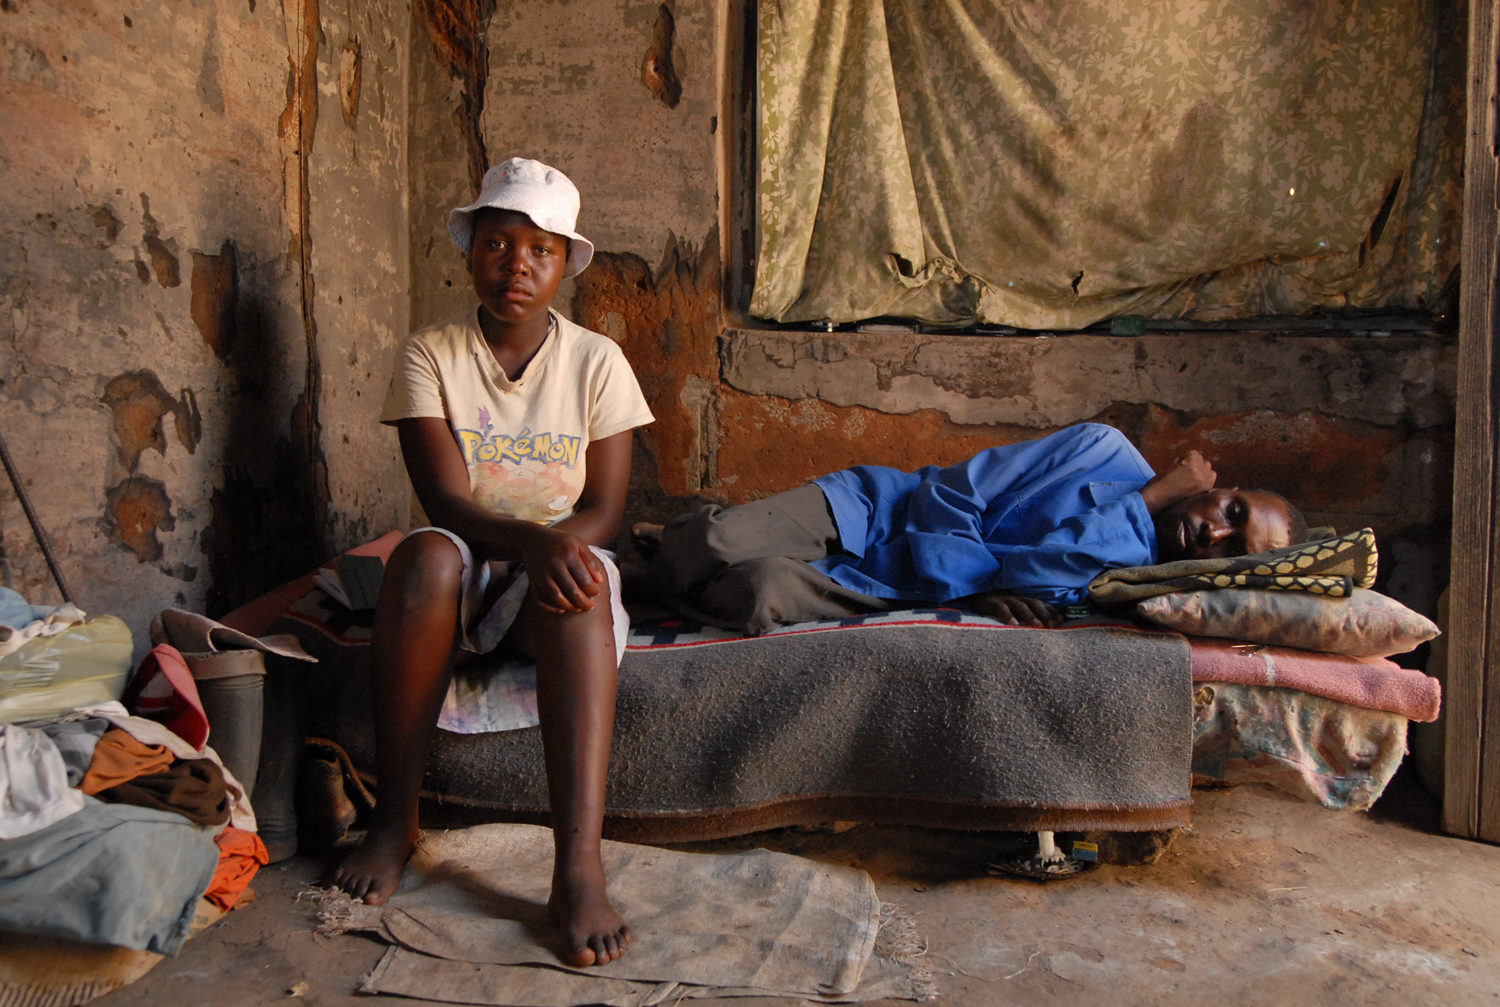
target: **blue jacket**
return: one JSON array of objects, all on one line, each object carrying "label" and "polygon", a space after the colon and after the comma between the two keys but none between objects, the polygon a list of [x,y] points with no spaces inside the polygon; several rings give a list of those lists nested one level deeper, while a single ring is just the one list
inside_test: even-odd
[{"label": "blue jacket", "polygon": [[988,449],[951,468],[928,466],[911,473],[879,466],[856,466],[815,480],[827,498],[845,551],[812,564],[851,590],[881,598],[941,602],[980,592],[1004,590],[1064,606],[1083,600],[1088,583],[1105,569],[1153,564],[1157,553],[1154,525],[1139,491],[1155,475],[1140,453],[1118,430],[1099,424],[1082,424],[1033,441]]}]

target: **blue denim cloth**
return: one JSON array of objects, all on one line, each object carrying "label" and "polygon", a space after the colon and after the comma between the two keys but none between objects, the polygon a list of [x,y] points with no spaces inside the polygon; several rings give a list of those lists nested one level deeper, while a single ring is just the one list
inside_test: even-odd
[{"label": "blue denim cloth", "polygon": [[218,864],[219,852],[210,829],[198,827],[179,814],[128,805],[108,804],[85,795],[85,808],[43,829],[21,837],[0,842],[0,930],[66,938],[176,955],[188,935],[199,897],[208,888]]},{"label": "blue denim cloth", "polygon": [[984,591],[1005,590],[1060,605],[1082,602],[1089,582],[1106,569],[1153,564],[1156,556],[1155,528],[1139,491],[1155,474],[1140,453],[1117,429],[1098,424],[1082,424],[1033,441],[986,449],[967,461],[947,468],[929,466],[910,473],[887,467],[859,466],[816,479],[829,501],[844,552],[812,563],[844,587],[880,598],[942,602]]}]

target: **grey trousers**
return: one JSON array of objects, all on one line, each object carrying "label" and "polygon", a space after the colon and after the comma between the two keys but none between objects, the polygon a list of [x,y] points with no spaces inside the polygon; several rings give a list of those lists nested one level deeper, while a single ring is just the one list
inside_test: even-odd
[{"label": "grey trousers", "polygon": [[810,484],[762,500],[727,509],[708,504],[675,519],[664,528],[661,546],[651,563],[651,577],[661,595],[673,606],[709,624],[760,635],[780,624],[846,617],[899,607],[899,603],[862,594],[843,587],[808,563],[841,549],[838,532],[825,496],[816,485]]}]

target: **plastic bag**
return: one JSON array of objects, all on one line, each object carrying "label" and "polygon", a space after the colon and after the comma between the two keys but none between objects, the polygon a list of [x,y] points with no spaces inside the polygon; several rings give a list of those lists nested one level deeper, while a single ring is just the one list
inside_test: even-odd
[{"label": "plastic bag", "polygon": [[81,706],[120,699],[130,670],[133,647],[132,634],[124,622],[113,616],[102,616],[74,626],[57,636],[36,638],[0,661],[0,723],[12,723],[56,717]]}]

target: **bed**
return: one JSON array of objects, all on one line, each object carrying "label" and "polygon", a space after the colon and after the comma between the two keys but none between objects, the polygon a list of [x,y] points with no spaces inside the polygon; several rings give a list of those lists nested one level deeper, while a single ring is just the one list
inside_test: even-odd
[{"label": "bed", "polygon": [[[1352,678],[1317,655],[1201,640],[1108,619],[1075,620],[1058,630],[1017,629],[956,609],[933,608],[793,626],[753,639],[674,617],[634,623],[622,666],[606,830],[610,837],[649,842],[689,841],[840,820],[1015,831],[1160,831],[1189,823],[1192,784],[1265,783],[1333,809],[1366,810],[1380,795],[1405,755],[1407,722],[1437,715],[1436,681],[1386,662],[1371,663]],[[494,708],[469,711],[465,729],[510,728],[492,733],[439,732],[424,783],[426,806],[452,821],[546,821],[545,788],[533,685],[523,669],[499,665],[472,669],[470,681],[487,678]],[[308,582],[286,588],[239,629],[293,633],[321,662],[314,670],[288,669],[307,712],[303,727],[344,747],[362,781],[375,786],[369,717],[368,654],[371,612],[350,612]]]}]

